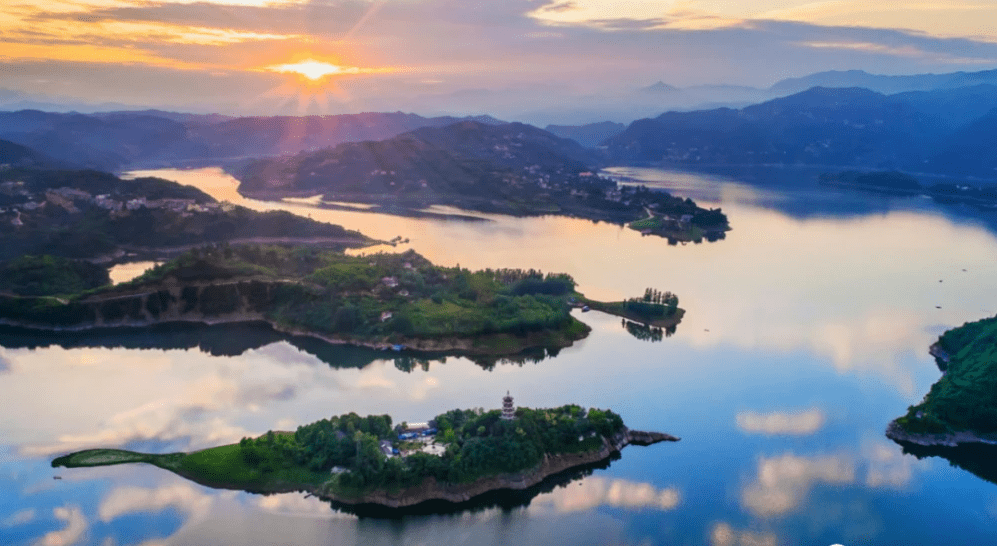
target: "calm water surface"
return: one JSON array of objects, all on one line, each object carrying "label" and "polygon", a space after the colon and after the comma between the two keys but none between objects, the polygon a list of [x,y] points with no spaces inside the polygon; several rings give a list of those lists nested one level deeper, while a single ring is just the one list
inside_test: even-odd
[{"label": "calm water surface", "polygon": [[[939,375],[926,348],[946,328],[997,313],[997,239],[985,220],[917,198],[898,199],[815,187],[804,174],[751,174],[750,182],[653,170],[617,169],[612,174],[675,190],[726,211],[734,228],[720,243],[678,246],[616,226],[562,218],[519,219],[489,216],[490,222],[432,221],[315,208],[307,202],[263,203],[238,197],[235,181],[216,169],[144,172],[199,187],[216,197],[261,210],[279,208],[346,226],[384,240],[400,235],[412,241],[394,250],[413,248],[436,263],[474,268],[519,267],[569,272],[587,295],[607,299],[639,295],[649,286],[677,293],[688,314],[674,335],[654,344],[633,338],[615,318],[593,312],[577,316],[594,328],[590,337],[542,362],[483,367],[460,357],[409,366],[368,353],[359,359],[335,351],[321,358],[286,341],[259,341],[254,347],[225,352],[188,344],[98,343],[42,347],[9,333],[0,335],[0,393],[7,409],[0,425],[0,544],[197,544],[646,544],[677,545],[984,544],[997,537],[997,487],[938,459],[917,461],[883,436],[884,426],[922,396]],[[357,518],[299,494],[264,496],[209,489],[148,466],[52,470],[51,457],[84,447],[111,446],[166,452],[201,448],[346,412],[391,414],[398,420],[421,421],[454,407],[497,407],[506,389],[524,406],[574,404],[615,409],[630,426],[679,434],[681,443],[629,448],[609,468],[534,498],[527,506],[387,520]]]}]

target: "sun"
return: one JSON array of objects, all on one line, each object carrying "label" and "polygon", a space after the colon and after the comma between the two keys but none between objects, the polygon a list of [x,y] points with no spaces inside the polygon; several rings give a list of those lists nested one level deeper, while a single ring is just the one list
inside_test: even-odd
[{"label": "sun", "polygon": [[330,76],[348,74],[356,74],[361,72],[360,68],[352,67],[345,67],[312,59],[307,59],[296,63],[268,66],[267,70],[283,73],[292,73],[300,75],[312,81],[317,81]]}]

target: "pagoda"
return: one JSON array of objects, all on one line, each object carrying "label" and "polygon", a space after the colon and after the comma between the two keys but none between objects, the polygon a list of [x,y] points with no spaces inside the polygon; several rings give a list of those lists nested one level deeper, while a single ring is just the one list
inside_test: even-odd
[{"label": "pagoda", "polygon": [[503,401],[502,414],[501,419],[506,420],[513,420],[515,417],[515,407],[513,402],[513,398],[507,390],[507,395],[503,397]]}]

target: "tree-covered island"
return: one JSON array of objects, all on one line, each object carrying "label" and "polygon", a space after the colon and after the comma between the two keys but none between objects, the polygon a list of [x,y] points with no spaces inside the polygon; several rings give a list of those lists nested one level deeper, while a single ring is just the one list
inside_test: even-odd
[{"label": "tree-covered island", "polygon": [[616,303],[593,302],[577,292],[574,280],[568,275],[516,269],[470,271],[460,267],[438,267],[415,252],[358,256],[306,246],[221,245],[193,249],[129,282],[113,286],[86,285],[72,259],[24,258],[0,265],[0,270],[21,271],[28,268],[30,275],[5,277],[7,293],[0,293],[0,323],[27,328],[74,330],[144,326],[174,322],[219,323],[266,322],[281,332],[318,338],[327,342],[423,352],[475,355],[515,355],[532,348],[560,349],[587,335],[590,328],[572,316],[570,308],[586,306],[656,326],[675,326],[683,315],[676,296],[649,289],[644,297]]},{"label": "tree-covered island", "polygon": [[960,444],[984,443],[997,445],[997,316],[963,325],[945,332],[931,348],[931,352],[943,374],[920,403],[910,407],[907,414],[893,421],[887,429],[887,436],[902,444],[955,447]]},{"label": "tree-covered island", "polygon": [[502,410],[451,410],[424,424],[393,424],[390,415],[357,416],[354,412],[298,427],[295,432],[269,432],[257,438],[244,438],[238,443],[193,452],[158,455],[111,449],[84,450],[54,459],[52,467],[84,467],[146,462],[207,486],[265,493],[304,491],[334,502],[351,505],[374,504],[392,508],[404,508],[435,500],[459,503],[498,489],[526,489],[557,473],[608,459],[629,444],[646,445],[679,439],[667,434],[629,430],[618,415],[609,410],[587,409],[574,405],[545,409],[516,408],[510,395],[504,397]]}]

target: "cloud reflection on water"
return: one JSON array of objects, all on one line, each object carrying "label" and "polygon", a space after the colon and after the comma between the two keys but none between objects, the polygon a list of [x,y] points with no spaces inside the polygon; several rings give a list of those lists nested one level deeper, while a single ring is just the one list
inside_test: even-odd
[{"label": "cloud reflection on water", "polygon": [[799,412],[787,412],[779,411],[768,413],[760,413],[752,411],[744,411],[736,414],[736,423],[739,429],[748,433],[759,433],[769,435],[787,435],[804,436],[814,434],[823,426],[826,420],[826,416],[822,410],[815,408]]},{"label": "cloud reflection on water", "polygon": [[75,505],[68,505],[59,507],[53,509],[53,514],[56,519],[66,522],[63,529],[47,533],[34,543],[34,546],[69,546],[77,543],[89,529],[89,525],[80,508]]},{"label": "cloud reflection on water", "polygon": [[565,486],[539,496],[532,501],[529,507],[530,512],[544,513],[552,510],[557,513],[566,513],[592,510],[601,506],[635,509],[673,510],[680,503],[681,495],[675,487],[659,489],[648,483],[633,482],[628,480],[597,477],[588,477],[578,482],[573,482]]},{"label": "cloud reflection on water", "polygon": [[[846,486],[863,485],[870,488],[902,489],[912,481],[916,469],[926,469],[929,463],[904,454],[899,446],[878,438],[874,440],[867,440],[855,455],[847,454],[800,456],[788,452],[781,455],[758,458],[755,479],[743,488],[741,495],[741,505],[755,516],[762,518],[771,518],[785,515],[800,509],[807,503],[812,490],[819,486]],[[864,480],[858,477],[864,473]]]}]

